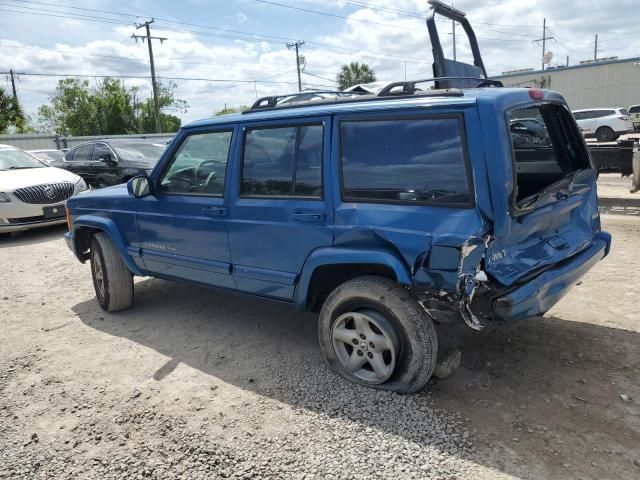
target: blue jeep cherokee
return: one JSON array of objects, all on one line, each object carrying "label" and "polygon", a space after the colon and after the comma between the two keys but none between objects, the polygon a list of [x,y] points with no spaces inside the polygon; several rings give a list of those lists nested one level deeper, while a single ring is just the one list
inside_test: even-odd
[{"label": "blue jeep cherokee", "polygon": [[[398,82],[375,95],[345,96],[340,94],[310,101],[262,99],[244,114],[200,121],[182,128],[149,177],[136,177],[124,185],[107,188],[69,199],[67,243],[80,261],[90,260],[97,300],[105,311],[123,310],[133,305],[133,275],[194,282],[289,302],[298,309],[319,311],[318,336],[326,361],[337,373],[354,382],[407,393],[421,389],[433,373],[439,347],[434,323],[464,322],[478,331],[488,324],[521,319],[545,313],[594,265],[608,254],[611,236],[601,231],[596,188],[596,173],[580,131],[561,95],[547,90],[499,88],[485,78],[452,79],[445,74],[457,65],[448,60],[449,70],[436,66],[435,89],[419,90],[417,82]],[[451,88],[455,82],[471,82],[470,88]]]}]

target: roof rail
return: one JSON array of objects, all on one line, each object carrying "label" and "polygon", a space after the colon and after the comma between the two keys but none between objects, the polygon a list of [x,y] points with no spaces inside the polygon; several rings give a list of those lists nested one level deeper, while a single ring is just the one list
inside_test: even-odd
[{"label": "roof rail", "polygon": [[[414,95],[419,89],[415,86],[421,83],[445,81],[450,80],[455,80],[478,81],[476,88],[489,87],[503,87],[502,82],[485,78],[471,77],[434,77],[436,78],[421,79],[417,80],[393,82],[384,87],[377,95],[382,97],[386,96],[403,95]],[[399,87],[402,87],[401,91],[395,90]]]},{"label": "roof rail", "polygon": [[[290,104],[307,101],[313,96],[322,95],[333,95],[337,97],[353,97],[368,94],[365,92],[348,92],[337,90],[309,90],[302,92],[298,92],[286,94],[262,97],[255,101],[251,108],[242,113],[248,113],[260,110],[270,109],[274,108],[283,103]],[[281,101],[285,99],[285,103]]]}]

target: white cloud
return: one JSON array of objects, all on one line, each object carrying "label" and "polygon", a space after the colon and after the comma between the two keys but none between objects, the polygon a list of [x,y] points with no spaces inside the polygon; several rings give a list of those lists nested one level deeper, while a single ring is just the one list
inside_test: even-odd
[{"label": "white cloud", "polygon": [[[640,19],[634,0],[618,0],[616,8],[601,9],[595,0],[583,0],[564,4],[551,0],[525,4],[516,0],[498,2],[493,0],[480,4],[471,0],[457,0],[455,6],[467,11],[468,17],[476,29],[485,63],[491,75],[509,69],[539,66],[540,47],[531,42],[542,34],[542,18],[546,15],[556,42],[548,45],[560,63],[568,53],[574,62],[591,57],[593,34],[600,33],[602,55],[630,56],[640,52],[640,39],[632,36]],[[350,17],[345,21],[307,14],[300,14],[319,35],[301,35],[308,42],[303,48],[307,72],[326,79],[303,75],[304,84],[325,87],[331,86],[340,65],[352,61],[366,62],[375,70],[379,79],[391,81],[405,78],[405,69],[409,78],[431,77],[432,55],[424,20],[388,11],[392,10],[427,13],[424,0],[398,0],[391,5],[384,0],[365,0],[370,4],[383,10],[356,8],[340,3],[312,0],[307,7]],[[159,21],[154,34],[169,38],[164,44],[154,43],[157,74],[163,77],[265,81],[244,83],[176,80],[179,95],[192,106],[183,119],[187,121],[211,115],[213,111],[228,105],[250,104],[258,96],[294,91],[297,87],[294,54],[282,43],[254,39],[246,41],[161,30]],[[150,89],[147,44],[135,43],[130,37],[136,28],[65,20],[50,29],[51,19],[40,17],[1,15],[0,20],[0,47],[3,52],[3,67],[26,72],[96,75],[132,75],[146,78],[125,80],[126,85],[138,85],[147,93]],[[57,78],[19,76],[18,92],[27,111],[32,115],[55,89]],[[306,25],[289,21],[287,10],[275,9],[282,18],[278,35],[297,39]],[[445,51],[452,49],[451,24],[443,21],[439,25]],[[259,30],[244,13],[239,12],[229,17],[243,24],[242,31]],[[458,29],[458,56],[464,58],[471,56],[462,31]],[[245,0],[241,4],[244,12],[260,4]],[[25,30],[23,21],[29,19],[29,27]],[[396,27],[383,27],[374,23],[389,24]]]}]

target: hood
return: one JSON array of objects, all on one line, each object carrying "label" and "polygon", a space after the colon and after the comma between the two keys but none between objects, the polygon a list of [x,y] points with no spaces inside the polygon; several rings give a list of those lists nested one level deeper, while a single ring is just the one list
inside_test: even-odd
[{"label": "hood", "polygon": [[53,167],[44,167],[42,168],[35,168],[12,170],[4,171],[0,171],[0,192],[11,192],[19,188],[50,183],[67,182],[76,183],[80,180],[79,176],[68,171]]}]

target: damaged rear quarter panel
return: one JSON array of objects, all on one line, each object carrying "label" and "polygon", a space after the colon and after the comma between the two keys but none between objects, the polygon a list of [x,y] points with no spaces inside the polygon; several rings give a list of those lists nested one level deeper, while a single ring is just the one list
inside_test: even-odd
[{"label": "damaged rear quarter panel", "polygon": [[[334,190],[335,218],[334,245],[342,247],[378,248],[383,247],[395,252],[401,258],[410,274],[415,287],[423,287],[440,291],[458,292],[462,270],[475,271],[484,253],[484,249],[476,249],[473,245],[489,235],[492,222],[492,206],[488,185],[489,177],[484,155],[483,140],[476,105],[467,106],[454,110],[429,108],[436,115],[454,113],[458,115],[462,113],[468,170],[473,186],[473,205],[468,207],[457,207],[422,204],[401,204],[350,202],[343,202],[340,189]],[[332,170],[337,179],[341,177],[339,141],[334,143]],[[352,116],[338,116],[334,124],[334,138],[340,138],[340,121],[344,119],[353,120]],[[428,112],[424,109],[400,114],[428,116]]]}]

